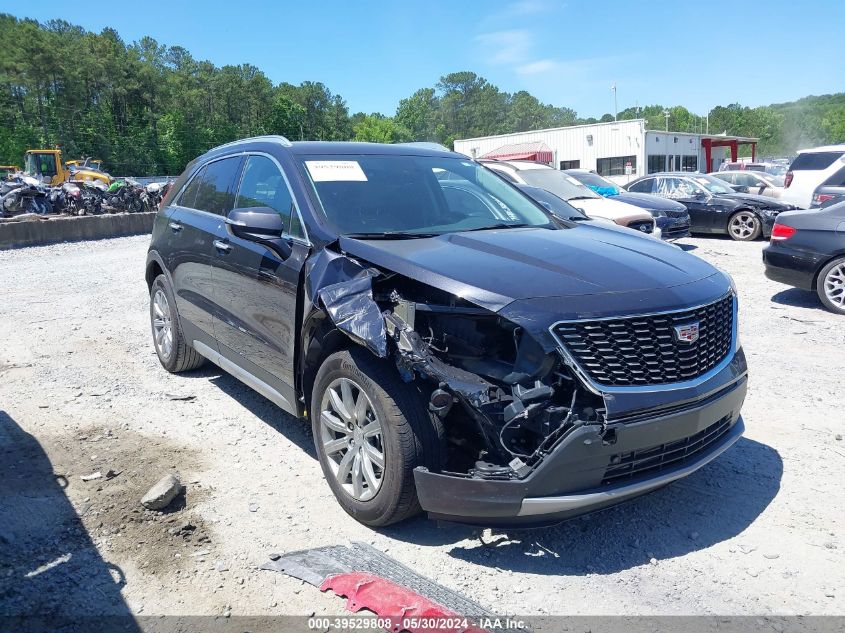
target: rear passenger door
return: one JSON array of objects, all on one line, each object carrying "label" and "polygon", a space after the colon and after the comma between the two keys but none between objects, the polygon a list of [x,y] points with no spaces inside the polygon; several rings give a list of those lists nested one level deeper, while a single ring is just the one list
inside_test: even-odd
[{"label": "rear passenger door", "polygon": [[283,217],[285,226],[284,247],[280,248],[237,237],[226,225],[218,238],[226,247],[218,253],[215,272],[215,285],[220,312],[215,320],[215,333],[219,342],[221,354],[256,378],[272,387],[288,401],[290,412],[295,405],[293,365],[297,325],[297,293],[301,270],[310,249],[301,223],[297,204],[281,165],[271,156],[263,154],[249,154],[246,160],[233,208],[270,207]]},{"label": "rear passenger door", "polygon": [[185,337],[189,342],[200,341],[213,349],[217,349],[213,329],[213,316],[216,311],[213,277],[213,267],[217,257],[215,242],[224,225],[224,215],[231,206],[242,159],[241,155],[214,160],[201,167],[176,200],[176,209],[169,221],[168,229],[173,235],[173,255],[172,278],[177,306]]}]

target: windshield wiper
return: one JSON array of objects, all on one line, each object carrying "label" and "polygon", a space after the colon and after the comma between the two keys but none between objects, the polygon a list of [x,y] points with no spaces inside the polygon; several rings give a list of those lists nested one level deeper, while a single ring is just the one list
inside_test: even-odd
[{"label": "windshield wiper", "polygon": [[435,237],[440,235],[440,233],[435,233],[391,231],[386,231],[382,232],[369,232],[347,233],[343,234],[344,237],[356,239],[374,239],[393,240],[414,239]]},{"label": "windshield wiper", "polygon": [[595,197],[593,196],[577,196],[569,198],[568,197],[567,201],[576,200],[591,199],[595,199]]},{"label": "windshield wiper", "polygon": [[469,229],[465,229],[459,232],[467,232],[498,229],[507,228],[523,228],[536,226],[531,224],[523,223],[498,223],[491,225],[485,226]]}]

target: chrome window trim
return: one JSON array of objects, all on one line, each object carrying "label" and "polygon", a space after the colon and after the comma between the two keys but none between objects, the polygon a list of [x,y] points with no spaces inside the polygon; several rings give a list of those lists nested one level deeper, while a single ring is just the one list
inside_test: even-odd
[{"label": "chrome window trim", "polygon": [[[550,334],[558,344],[558,352],[566,365],[570,367],[589,390],[598,395],[604,394],[658,392],[678,390],[696,387],[706,382],[729,365],[738,350],[738,305],[736,295],[731,291],[719,298],[693,307],[664,311],[588,319],[573,319],[557,321],[549,327]],[[717,303],[725,299],[732,296],[732,329],[731,342],[728,353],[721,362],[703,374],[693,379],[680,382],[651,385],[616,386],[603,385],[595,381],[571,355],[562,341],[555,332],[556,327],[563,324],[603,321],[624,320],[681,313],[697,310]]]}]

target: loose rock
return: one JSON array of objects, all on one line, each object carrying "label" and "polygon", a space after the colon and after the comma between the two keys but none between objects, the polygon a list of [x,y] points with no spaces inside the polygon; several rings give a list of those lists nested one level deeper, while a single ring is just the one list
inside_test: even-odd
[{"label": "loose rock", "polygon": [[168,474],[156,483],[144,496],[141,500],[141,504],[145,507],[152,510],[161,510],[167,507],[180,492],[182,491],[183,487],[178,477],[173,474]]}]

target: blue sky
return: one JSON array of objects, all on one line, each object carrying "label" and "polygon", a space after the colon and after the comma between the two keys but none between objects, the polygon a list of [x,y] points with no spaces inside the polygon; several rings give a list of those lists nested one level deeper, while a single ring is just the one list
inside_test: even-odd
[{"label": "blue sky", "polygon": [[598,116],[613,110],[612,83],[617,83],[619,110],[637,104],[685,105],[701,115],[715,105],[735,102],[753,106],[845,90],[845,70],[837,28],[845,23],[845,3],[840,0],[742,2],[642,1],[474,0],[382,2],[322,0],[318,2],[226,1],[189,2],[146,0],[126,3],[86,0],[82,3],[42,0],[35,4],[0,0],[0,11],[41,20],[63,18],[96,32],[111,25],[127,43],[149,34],[163,44],[184,46],[196,57],[219,65],[249,62],[261,68],[273,82],[321,81],[345,98],[351,111],[394,113],[398,101],[422,87],[433,86],[443,73],[471,69],[509,93],[525,89],[547,103],[571,107],[583,116]]}]

